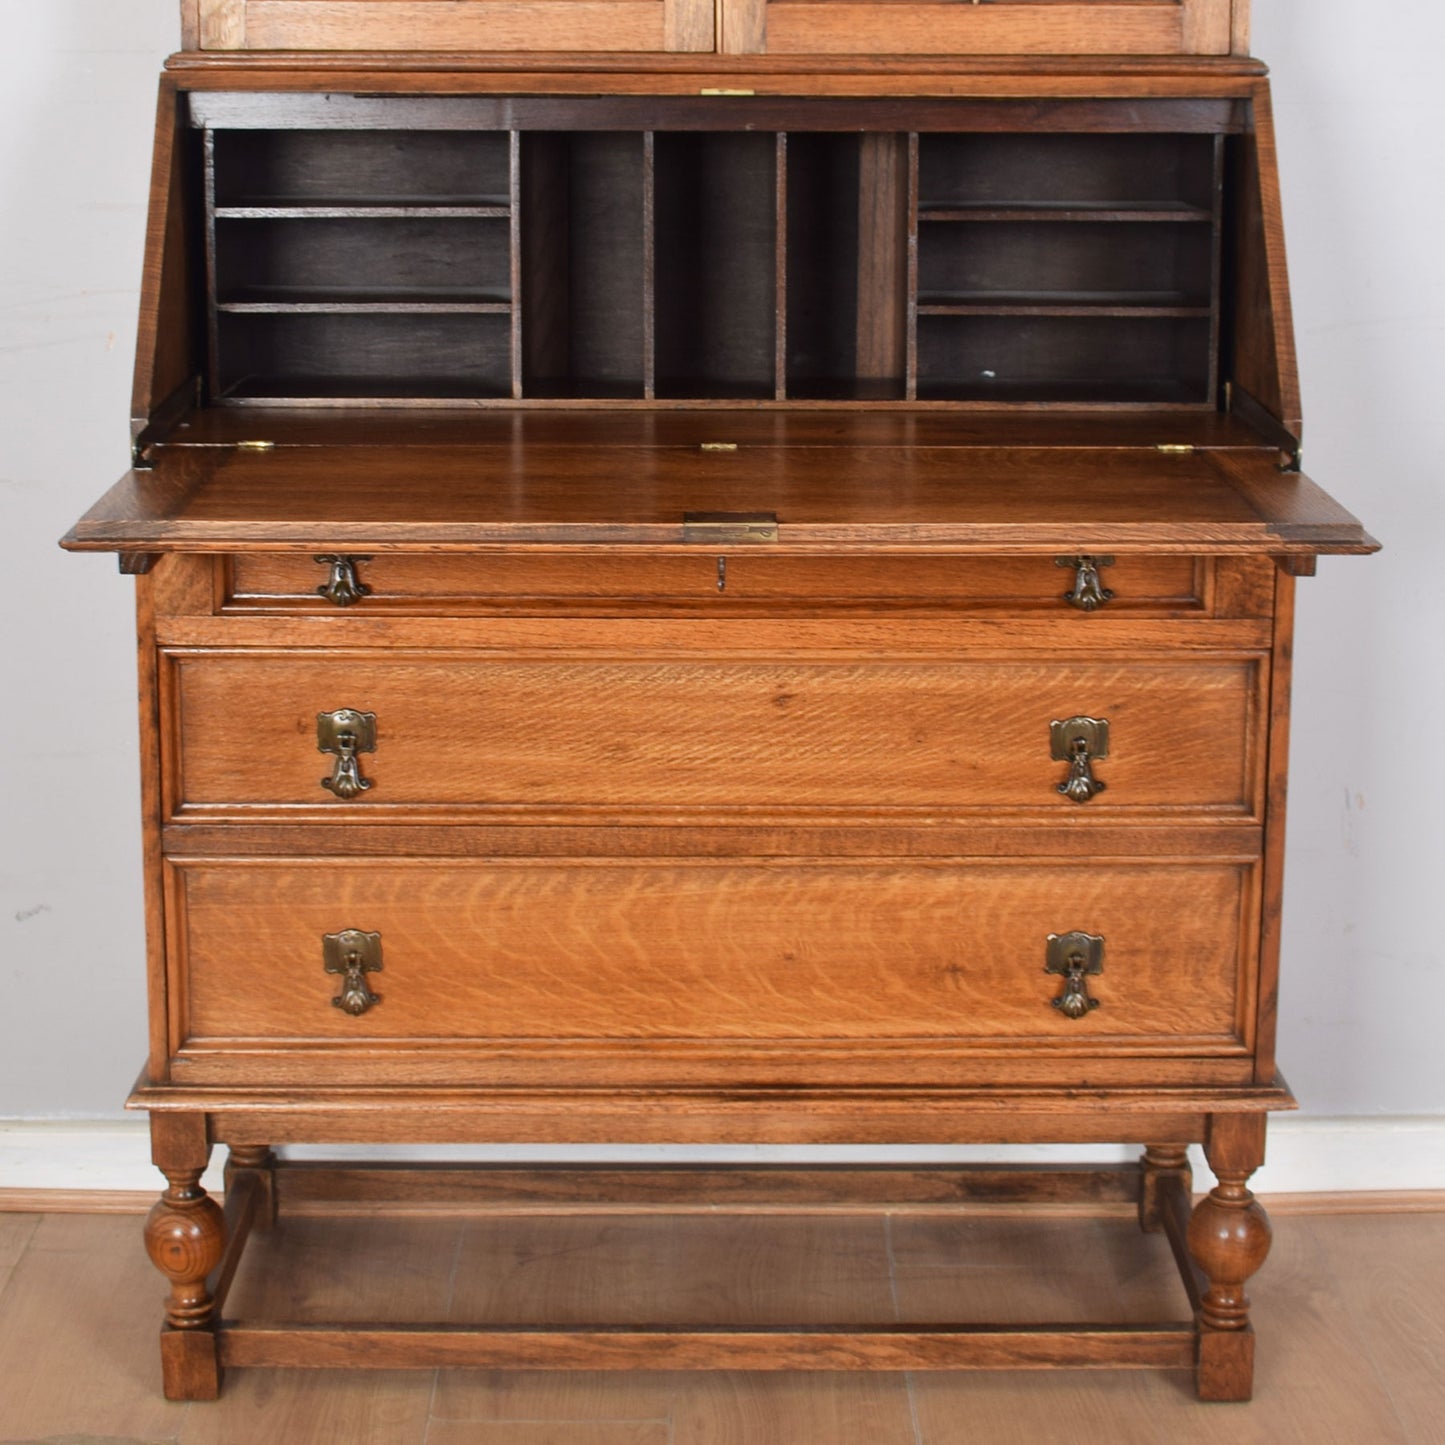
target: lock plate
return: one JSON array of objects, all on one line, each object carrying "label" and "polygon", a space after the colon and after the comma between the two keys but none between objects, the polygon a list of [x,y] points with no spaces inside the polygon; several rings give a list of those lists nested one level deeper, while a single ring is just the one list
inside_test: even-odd
[{"label": "lock plate", "polygon": [[340,607],[348,607],[360,601],[371,592],[371,588],[358,576],[357,564],[373,560],[370,556],[335,554],[319,554],[314,557],[314,562],[330,567],[328,581],[315,589],[318,594]]},{"label": "lock plate", "polygon": [[1100,569],[1114,565],[1114,556],[1084,554],[1055,557],[1055,565],[1076,572],[1074,587],[1063,595],[1063,600],[1076,609],[1086,612],[1094,612],[1114,598],[1114,592],[1103,584]]}]

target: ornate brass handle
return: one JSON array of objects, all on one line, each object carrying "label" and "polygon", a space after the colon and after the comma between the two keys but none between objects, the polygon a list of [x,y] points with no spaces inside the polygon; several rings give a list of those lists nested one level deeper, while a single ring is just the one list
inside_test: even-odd
[{"label": "ornate brass handle", "polygon": [[1085,803],[1107,787],[1105,782],[1095,777],[1092,768],[1093,762],[1107,757],[1109,750],[1109,724],[1107,719],[1077,717],[1051,723],[1051,753],[1054,760],[1068,762],[1069,775],[1057,785],[1057,791],[1079,804]]},{"label": "ornate brass handle", "polygon": [[1064,935],[1048,934],[1045,972],[1063,977],[1065,981],[1063,992],[1049,1002],[1069,1019],[1079,1019],[1101,1006],[1101,1001],[1089,996],[1087,978],[1103,973],[1104,937],[1081,932],[1071,932]]},{"label": "ornate brass handle", "polygon": [[335,755],[336,759],[331,776],[321,778],[321,786],[340,799],[348,801],[373,787],[373,782],[362,775],[357,754],[376,752],[376,714],[349,709],[342,709],[334,712],[317,714],[318,752]]},{"label": "ornate brass handle", "polygon": [[359,1016],[381,1002],[381,996],[371,991],[365,975],[383,970],[380,933],[357,930],[345,930],[339,933],[323,936],[323,959],[326,973],[344,977],[340,993],[331,1000],[334,1006],[353,1016]]},{"label": "ornate brass handle", "polygon": [[1062,596],[1070,606],[1091,613],[1114,598],[1114,592],[1103,585],[1100,568],[1114,565],[1114,556],[1077,555],[1056,557],[1055,561],[1057,566],[1075,571],[1074,587]]},{"label": "ornate brass handle", "polygon": [[371,592],[371,588],[360,579],[357,572],[357,563],[372,561],[371,556],[321,554],[314,557],[314,562],[330,566],[330,574],[327,582],[316,588],[317,593],[337,606],[346,607],[353,605]]}]

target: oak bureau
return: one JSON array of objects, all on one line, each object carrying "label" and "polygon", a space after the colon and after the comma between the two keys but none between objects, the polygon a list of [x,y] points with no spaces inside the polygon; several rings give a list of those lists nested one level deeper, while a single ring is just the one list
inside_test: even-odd
[{"label": "oak bureau", "polygon": [[[1293,1105],[1274,1056],[1293,592],[1320,553],[1368,553],[1375,543],[1299,470],[1300,415],[1266,78],[1248,52],[1243,0],[963,5],[784,0],[186,1],[184,43],[162,76],[135,395],[133,468],[66,536],[70,549],[114,551],[138,584],[151,1047],[136,1093],[167,1183],[146,1240],[171,1289],[161,1341],[168,1396],[214,1397],[225,1365],[862,1368],[1143,1365],[1194,1369],[1204,1398],[1248,1398],[1254,1357],[1244,1285],[1267,1253],[1269,1225],[1249,1190],[1271,1110]],[[224,1300],[247,1236],[292,1200],[386,1195],[697,1205],[952,1205],[972,1199],[1132,1201],[1181,1266],[1181,1320],[1161,1324],[650,1328],[290,1323],[229,1318]],[[1137,1143],[1129,1168],[368,1168],[288,1162],[277,1146],[526,1142]],[[224,1213],[198,1183],[214,1144],[230,1149]],[[1202,1142],[1219,1184],[1191,1202],[1189,1144]]]}]

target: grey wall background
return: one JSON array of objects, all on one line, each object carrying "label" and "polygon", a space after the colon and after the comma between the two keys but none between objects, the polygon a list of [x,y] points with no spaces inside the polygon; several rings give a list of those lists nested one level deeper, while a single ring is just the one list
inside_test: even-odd
[{"label": "grey wall background", "polygon": [[[1306,1111],[1319,1115],[1445,1115],[1442,821],[1445,817],[1445,533],[1440,476],[1445,445],[1445,161],[1445,106],[1436,61],[1445,45],[1445,10],[1424,0],[1365,7],[1342,0],[1256,0],[1255,51],[1274,65],[1287,224],[1306,409],[1306,468],[1364,518],[1388,550],[1376,559],[1326,559],[1300,590],[1281,1055]],[[156,70],[177,39],[174,0],[0,0],[0,31],[7,39],[0,96],[0,716],[0,1118],[115,1117],[142,1060],[145,1036],[131,615],[133,588],[109,558],[64,557],[55,539],[125,467],[128,405]]]}]

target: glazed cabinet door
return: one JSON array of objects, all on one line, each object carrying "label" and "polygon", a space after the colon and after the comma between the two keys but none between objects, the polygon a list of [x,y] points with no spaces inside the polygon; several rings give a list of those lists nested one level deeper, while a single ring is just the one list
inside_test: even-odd
[{"label": "glazed cabinet door", "polygon": [[185,47],[207,51],[505,52],[514,51],[710,51],[714,49],[714,0],[185,0],[183,8]]},{"label": "glazed cabinet door", "polygon": [[734,53],[987,54],[1226,54],[1247,49],[1247,0],[766,0],[764,0],[721,0],[721,50]]}]

